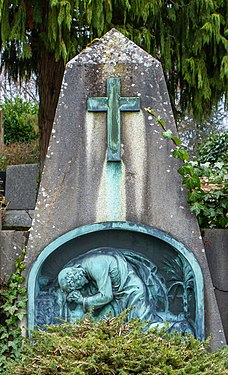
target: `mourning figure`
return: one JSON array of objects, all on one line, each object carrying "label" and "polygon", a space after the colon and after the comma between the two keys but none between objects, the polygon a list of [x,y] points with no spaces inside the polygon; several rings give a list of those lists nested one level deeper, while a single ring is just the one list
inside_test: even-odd
[{"label": "mourning figure", "polygon": [[119,249],[102,247],[91,250],[69,261],[58,273],[57,277],[51,280],[46,275],[40,276],[39,281],[38,293],[36,299],[36,314],[35,321],[38,326],[45,329],[45,324],[59,324],[61,319],[72,321],[83,318],[85,313],[91,313],[96,320],[103,317],[116,316],[126,309],[131,308],[128,315],[129,320],[135,318],[150,322],[150,328],[157,325],[163,326],[165,321],[170,322],[170,329],[180,330],[195,335],[195,319],[194,278],[190,265],[179,255],[175,258],[163,258],[163,276],[158,270],[156,265],[142,254],[126,249]]},{"label": "mourning figure", "polygon": [[115,316],[127,308],[134,307],[129,314],[129,319],[137,317],[143,320],[148,320],[152,322],[158,322],[162,321],[157,312],[156,306],[159,295],[164,294],[162,283],[156,275],[156,267],[150,262],[146,264],[134,254],[128,251],[122,252],[115,249],[107,249],[104,248],[91,251],[82,256],[74,261],[71,261],[71,265],[61,270],[58,276],[58,280],[61,291],[66,294],[66,300],[69,310],[69,315],[73,318],[82,317],[84,313],[88,312],[92,310],[94,317],[100,318],[110,313]]}]

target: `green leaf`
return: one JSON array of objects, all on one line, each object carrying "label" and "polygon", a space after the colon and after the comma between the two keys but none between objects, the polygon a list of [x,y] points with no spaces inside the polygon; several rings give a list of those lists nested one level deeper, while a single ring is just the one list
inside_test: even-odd
[{"label": "green leaf", "polygon": [[190,210],[192,211],[190,212],[194,212],[196,216],[198,216],[204,208],[205,207],[201,204],[197,202],[194,202],[191,206]]},{"label": "green leaf", "polygon": [[200,189],[195,189],[188,193],[188,199],[189,203],[193,203],[199,201],[197,200],[201,200],[205,193]]},{"label": "green leaf", "polygon": [[188,187],[186,188],[193,189],[197,187],[200,188],[200,180],[197,176],[193,176],[187,175],[189,176],[184,176],[183,181],[183,183]]},{"label": "green leaf", "polygon": [[162,133],[164,138],[172,139],[173,134],[171,130],[169,128],[168,130]]},{"label": "green leaf", "polygon": [[157,118],[157,120],[158,124],[162,126],[163,130],[164,129],[166,128],[166,124],[164,120],[162,118],[161,119],[159,115]]},{"label": "green leaf", "polygon": [[182,143],[182,142],[178,137],[174,136],[171,137],[171,138],[175,144],[176,146],[180,146]]},{"label": "green leaf", "polygon": [[184,161],[188,161],[189,157],[187,150],[183,147],[179,147],[181,148],[174,150],[172,154],[173,156],[174,157]]}]

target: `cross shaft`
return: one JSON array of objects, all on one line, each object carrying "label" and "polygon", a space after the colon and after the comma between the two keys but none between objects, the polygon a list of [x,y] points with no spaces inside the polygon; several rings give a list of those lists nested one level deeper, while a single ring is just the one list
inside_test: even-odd
[{"label": "cross shaft", "polygon": [[88,97],[88,112],[107,112],[107,132],[108,150],[107,161],[121,161],[120,152],[120,112],[136,111],[140,111],[140,98],[136,97],[120,97],[120,78],[107,78],[107,97]]}]

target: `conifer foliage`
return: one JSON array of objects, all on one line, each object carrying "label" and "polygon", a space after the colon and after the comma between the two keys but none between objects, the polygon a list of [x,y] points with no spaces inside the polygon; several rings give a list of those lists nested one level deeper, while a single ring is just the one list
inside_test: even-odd
[{"label": "conifer foliage", "polygon": [[199,375],[228,375],[228,350],[227,346],[213,353],[207,353],[206,344],[201,342],[190,335],[182,335],[177,332],[169,332],[169,328],[147,330],[146,324],[136,319],[126,323],[126,311],[117,317],[95,322],[90,316],[74,324],[66,323],[54,326],[48,326],[46,331],[38,330],[34,331],[29,342],[25,343],[21,358],[17,361],[9,363],[9,369],[7,374],[16,375],[43,375],[51,374],[86,375],[128,375],[132,374],[151,375],[182,375],[186,374]]},{"label": "conifer foliage", "polygon": [[36,73],[39,79],[40,113],[39,120],[42,146],[45,152],[50,133],[60,88],[65,63],[95,38],[99,37],[114,26],[161,61],[164,69],[171,99],[174,109],[178,97],[178,110],[190,110],[199,119],[210,113],[212,106],[217,103],[225,91],[228,69],[227,44],[227,4],[225,0],[178,0],[174,1],[164,0],[36,0],[0,0],[0,14],[2,63],[13,79],[29,77],[32,72]]}]

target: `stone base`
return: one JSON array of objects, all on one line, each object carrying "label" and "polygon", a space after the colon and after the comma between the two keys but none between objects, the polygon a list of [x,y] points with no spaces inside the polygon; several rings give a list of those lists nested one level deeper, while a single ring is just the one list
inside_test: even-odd
[{"label": "stone base", "polygon": [[211,275],[217,301],[224,329],[227,342],[228,342],[228,250],[228,230],[224,229],[203,229],[202,232],[208,263]]},{"label": "stone base", "polygon": [[34,214],[34,210],[7,210],[4,215],[3,221],[2,225],[3,229],[7,229],[7,230],[11,229],[20,230],[24,229],[25,230],[31,227]]},{"label": "stone base", "polygon": [[15,262],[17,258],[21,253],[21,250],[26,246],[28,238],[28,231],[10,231],[12,230],[2,231],[0,229],[0,278],[7,280],[12,272],[14,272],[15,268]]},{"label": "stone base", "polygon": [[215,293],[219,309],[222,321],[225,334],[227,343],[228,343],[228,291],[222,291],[215,289]]}]

